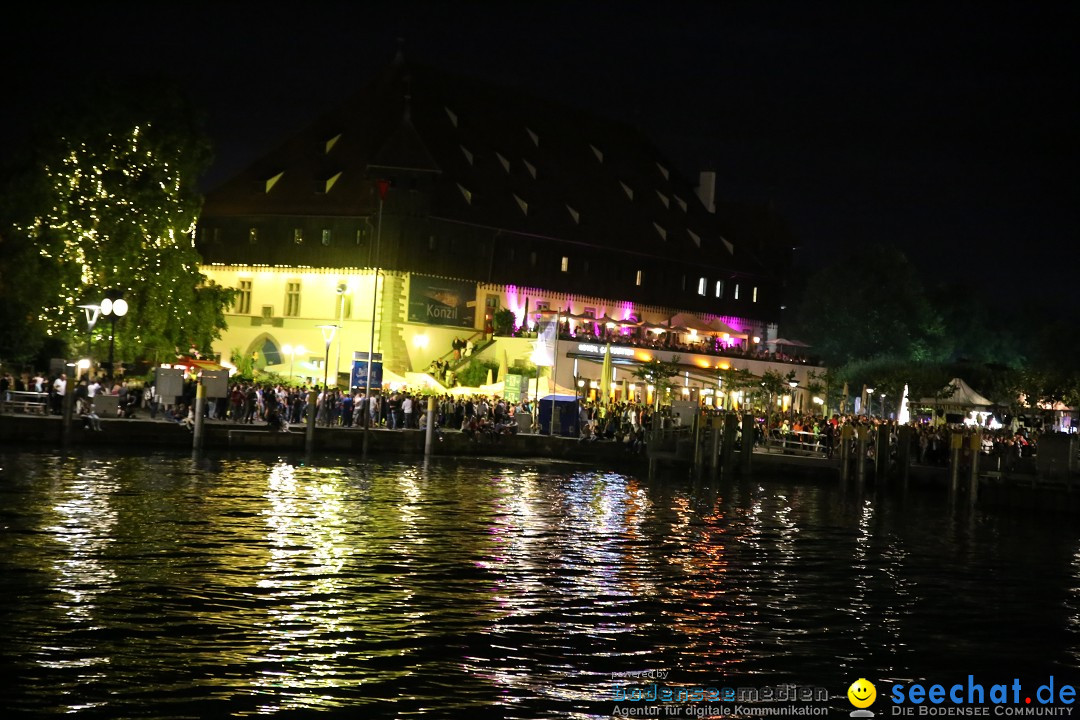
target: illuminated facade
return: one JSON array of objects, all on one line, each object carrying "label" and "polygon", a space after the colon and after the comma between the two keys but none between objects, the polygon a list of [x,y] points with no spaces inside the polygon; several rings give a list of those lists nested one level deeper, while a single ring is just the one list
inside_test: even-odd
[{"label": "illuminated facade", "polygon": [[[705,192],[683,180],[636,130],[567,108],[398,61],[360,93],[208,195],[196,238],[206,275],[241,292],[227,319],[230,326],[214,349],[226,359],[236,351],[280,372],[319,380],[326,349],[318,324],[340,325],[330,349],[330,364],[345,378],[355,351],[366,352],[373,342],[388,368],[399,373],[423,369],[449,351],[453,338],[469,339],[491,328],[495,312],[508,308],[526,328],[544,310],[601,318],[666,323],[679,312],[728,325],[743,337],[774,338],[785,273],[790,265],[791,241],[782,224],[768,211],[715,203],[705,174]],[[506,351],[511,363],[528,355],[517,344],[501,341],[492,358]]]}]

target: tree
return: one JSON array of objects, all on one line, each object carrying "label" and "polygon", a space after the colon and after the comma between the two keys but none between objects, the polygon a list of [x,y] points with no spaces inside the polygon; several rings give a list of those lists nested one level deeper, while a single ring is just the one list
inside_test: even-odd
[{"label": "tree", "polygon": [[667,361],[661,361],[657,357],[634,368],[633,376],[643,382],[654,386],[654,407],[659,409],[660,399],[668,388],[672,386],[671,379],[679,374],[680,370],[679,366],[680,356],[676,355]]},{"label": "tree", "polygon": [[130,313],[116,325],[117,360],[140,358],[155,360],[171,359],[177,351],[193,347],[206,353],[224,325],[224,311],[234,292],[208,281],[198,271],[200,259],[194,248],[194,231],[202,200],[196,182],[211,160],[210,148],[191,105],[176,91],[155,82],[120,88],[97,88],[84,100],[66,101],[64,114],[58,114],[15,173],[6,176],[11,193],[1,218],[4,243],[15,249],[24,265],[0,278],[0,307],[19,294],[12,284],[20,274],[43,278],[32,290],[37,312],[26,318],[28,326],[21,334],[0,336],[0,355],[26,354],[16,345],[52,337],[78,347],[87,338],[85,320],[77,305],[101,301],[106,290],[123,291]]},{"label": "tree", "polygon": [[881,246],[870,246],[843,256],[810,278],[799,312],[801,330],[828,366],[837,367],[852,361],[887,355],[908,361],[925,362],[943,358],[947,351],[943,321],[927,299],[915,270],[899,250]]},{"label": "tree", "polygon": [[494,330],[494,334],[502,336],[509,336],[513,334],[516,317],[510,309],[504,308],[495,312],[492,319]]}]

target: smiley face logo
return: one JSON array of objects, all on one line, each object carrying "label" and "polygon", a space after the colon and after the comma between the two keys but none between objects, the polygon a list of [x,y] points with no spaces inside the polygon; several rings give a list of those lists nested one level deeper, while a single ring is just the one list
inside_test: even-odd
[{"label": "smiley face logo", "polygon": [[857,708],[866,708],[873,704],[876,698],[876,690],[873,684],[864,678],[859,678],[849,687],[847,695],[852,705]]}]

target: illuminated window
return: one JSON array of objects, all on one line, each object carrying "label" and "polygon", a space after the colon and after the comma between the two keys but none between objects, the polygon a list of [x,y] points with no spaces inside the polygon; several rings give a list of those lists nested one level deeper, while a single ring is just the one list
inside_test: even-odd
[{"label": "illuminated window", "polygon": [[290,317],[295,317],[299,316],[300,306],[300,281],[296,280],[292,281],[288,281],[286,285],[285,312],[285,316]]},{"label": "illuminated window", "polygon": [[723,296],[724,284],[722,280],[717,280],[715,286],[715,298],[722,298]]},{"label": "illuminated window", "polygon": [[757,302],[758,298],[758,290],[757,286],[754,286],[752,292],[752,302]]},{"label": "illuminated window", "polygon": [[563,256],[561,259],[561,272],[568,272],[568,266],[569,260],[567,256]]},{"label": "illuminated window", "polygon": [[736,283],[734,287],[734,299],[738,301],[740,293],[740,288],[738,283]]},{"label": "illuminated window", "polygon": [[707,279],[704,277],[699,278],[698,287],[697,291],[698,295],[702,296],[706,295]]},{"label": "illuminated window", "polygon": [[240,280],[235,305],[235,312],[238,314],[250,314],[251,308],[252,280]]},{"label": "illuminated window", "polygon": [[635,286],[641,286],[642,284],[643,270],[637,270],[636,273]]},{"label": "illuminated window", "polygon": [[300,228],[294,228],[294,242],[297,244],[303,244],[303,230]]},{"label": "illuminated window", "polygon": [[321,233],[322,243],[325,247],[331,245],[332,233],[330,229],[323,229]]},{"label": "illuminated window", "polygon": [[254,227],[249,227],[249,244],[256,244],[258,240],[258,230]]}]

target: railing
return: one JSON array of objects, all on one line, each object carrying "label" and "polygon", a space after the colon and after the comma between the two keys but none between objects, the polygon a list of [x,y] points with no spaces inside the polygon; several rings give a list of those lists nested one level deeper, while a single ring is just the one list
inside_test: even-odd
[{"label": "railing", "polygon": [[48,394],[29,391],[9,391],[6,398],[4,398],[2,403],[4,412],[15,411],[26,413],[41,414],[47,414],[47,408]]}]

